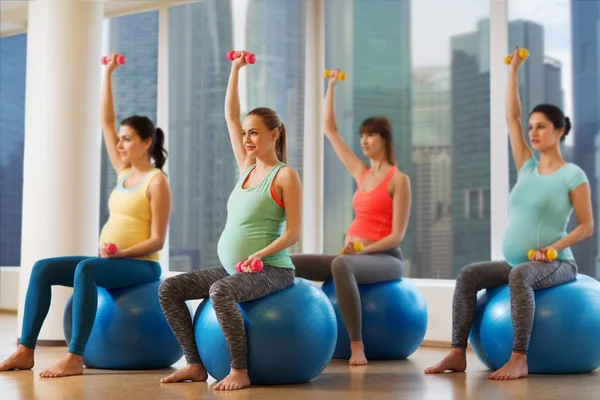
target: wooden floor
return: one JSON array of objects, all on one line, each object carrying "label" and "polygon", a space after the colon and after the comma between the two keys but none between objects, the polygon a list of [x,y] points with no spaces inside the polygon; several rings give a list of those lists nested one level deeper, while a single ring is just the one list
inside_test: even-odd
[{"label": "wooden floor", "polygon": [[[287,400],[307,398],[311,400],[364,399],[373,400],[396,399],[434,400],[455,399],[511,399],[543,400],[560,399],[579,400],[600,398],[600,369],[591,374],[564,376],[531,376],[526,379],[508,382],[486,381],[487,369],[470,353],[468,371],[464,374],[424,375],[422,371],[446,353],[446,349],[422,348],[407,360],[387,362],[372,362],[366,367],[348,367],[347,362],[342,360],[334,360],[322,374],[308,384],[274,387],[253,387],[235,392],[215,392],[211,389],[215,381],[210,379],[208,383],[194,383],[160,384],[159,379],[169,373],[170,370],[121,372],[86,369],[83,376],[52,379],[40,379],[37,373],[51,365],[64,354],[66,348],[38,348],[35,369],[31,371],[0,372],[0,400],[15,400],[27,399],[46,400],[145,399],[255,399],[265,400],[276,399]],[[0,314],[0,356],[2,360],[15,349],[16,315]],[[175,366],[184,365],[181,361]]]}]

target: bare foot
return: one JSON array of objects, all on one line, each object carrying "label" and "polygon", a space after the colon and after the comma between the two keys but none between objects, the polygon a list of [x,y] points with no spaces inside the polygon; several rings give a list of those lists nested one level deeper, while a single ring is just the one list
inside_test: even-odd
[{"label": "bare foot", "polygon": [[351,341],[351,356],[348,363],[352,366],[360,366],[368,364],[364,351],[364,345],[362,341]]},{"label": "bare foot", "polygon": [[214,390],[237,390],[241,389],[250,385],[250,380],[248,375],[247,370],[239,370],[231,369],[230,374],[214,386]]},{"label": "bare foot", "polygon": [[0,371],[19,370],[25,370],[32,369],[34,365],[34,349],[28,348],[22,345],[19,345],[17,351],[6,359],[6,360],[0,363]]},{"label": "bare foot", "polygon": [[69,353],[64,357],[52,367],[40,373],[40,377],[47,378],[63,377],[83,374],[83,362],[82,357],[74,354]]},{"label": "bare foot", "polygon": [[488,374],[488,379],[499,380],[511,380],[518,379],[522,377],[526,377],[528,374],[528,367],[525,354],[513,352],[510,359],[503,367],[492,373]]},{"label": "bare foot", "polygon": [[204,382],[208,380],[208,375],[204,367],[200,364],[189,364],[165,378],[161,379],[160,383],[173,383],[185,381],[200,382]]},{"label": "bare foot", "polygon": [[466,348],[453,348],[447,356],[442,359],[439,363],[432,367],[425,369],[425,373],[427,374],[444,373],[445,371],[458,372],[464,372],[466,369]]}]

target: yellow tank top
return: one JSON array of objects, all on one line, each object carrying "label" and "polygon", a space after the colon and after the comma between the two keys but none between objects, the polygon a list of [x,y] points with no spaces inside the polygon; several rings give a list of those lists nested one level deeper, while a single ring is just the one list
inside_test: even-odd
[{"label": "yellow tank top", "polygon": [[[150,238],[151,234],[151,211],[150,202],[147,196],[147,189],[154,176],[162,171],[156,168],[149,171],[141,182],[133,188],[124,188],[123,183],[132,172],[131,168],[126,168],[118,177],[117,185],[110,195],[108,203],[109,211],[109,219],[103,227],[99,239],[99,248],[103,247],[105,242],[115,243],[118,249],[124,249],[129,248]],[[135,259],[158,261],[160,255],[156,252],[139,257]]]}]

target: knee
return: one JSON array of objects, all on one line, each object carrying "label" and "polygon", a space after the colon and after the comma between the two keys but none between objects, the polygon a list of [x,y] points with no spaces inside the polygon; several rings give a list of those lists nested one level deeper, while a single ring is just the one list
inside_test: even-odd
[{"label": "knee", "polygon": [[30,280],[33,281],[44,280],[51,273],[50,268],[51,270],[51,263],[47,260],[38,260],[34,265],[31,273]]},{"label": "knee", "polygon": [[181,285],[177,283],[177,276],[166,278],[159,286],[158,289],[158,298],[161,305],[170,302],[184,301],[183,294],[181,290]]},{"label": "knee", "polygon": [[75,270],[74,278],[75,282],[82,280],[87,280],[85,279],[93,278],[93,260],[89,259],[90,260],[85,260],[80,262],[77,266]]},{"label": "knee", "polygon": [[334,278],[344,276],[348,274],[350,270],[347,260],[349,256],[338,256],[331,262],[331,268],[332,274]]},{"label": "knee", "polygon": [[509,276],[509,286],[511,287],[521,285],[527,285],[527,278],[529,274],[528,270],[532,267],[530,263],[524,263],[516,266],[510,271]]},{"label": "knee", "polygon": [[227,286],[222,283],[221,281],[217,281],[210,286],[209,291],[209,296],[213,304],[233,296],[230,295],[230,291]]}]

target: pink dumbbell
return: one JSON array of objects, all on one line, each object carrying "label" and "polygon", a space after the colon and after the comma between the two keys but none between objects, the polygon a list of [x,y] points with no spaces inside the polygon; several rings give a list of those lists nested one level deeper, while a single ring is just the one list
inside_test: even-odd
[{"label": "pink dumbbell", "polygon": [[[116,62],[118,65],[122,65],[125,64],[126,60],[124,56],[120,55],[119,54],[116,58]],[[104,55],[101,59],[101,63],[104,65],[107,65],[109,61],[109,57],[105,56]]]},{"label": "pink dumbbell", "polygon": [[107,243],[105,246],[105,252],[108,254],[113,254],[117,252],[117,246],[113,243]]},{"label": "pink dumbbell", "polygon": [[[262,270],[263,266],[263,264],[261,260],[253,260],[250,265],[252,271],[254,272],[258,272]],[[242,264],[245,262],[238,262],[236,265],[236,271],[239,273],[243,272],[242,271]]]},{"label": "pink dumbbell", "polygon": [[[247,53],[244,58],[245,62],[249,64],[253,64],[256,62],[256,58],[255,54],[251,53]],[[234,51],[235,50],[230,50],[227,54],[227,58],[231,61],[239,57],[238,52]]]}]

